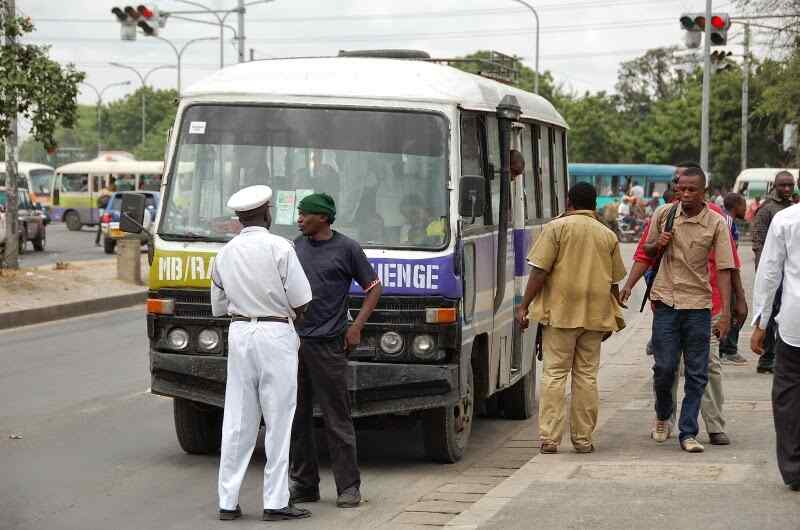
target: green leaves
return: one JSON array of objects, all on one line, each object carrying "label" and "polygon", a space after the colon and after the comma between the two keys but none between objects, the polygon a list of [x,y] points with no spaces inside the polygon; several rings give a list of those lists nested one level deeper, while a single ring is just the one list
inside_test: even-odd
[{"label": "green leaves", "polygon": [[[10,120],[15,114],[30,121],[32,125],[31,135],[48,149],[56,147],[54,135],[57,126],[71,127],[75,122],[77,86],[84,78],[85,74],[76,70],[72,64],[64,67],[48,57],[48,47],[22,44],[9,45],[4,43],[0,48],[0,134],[4,139],[9,133]],[[8,18],[3,17],[1,26],[7,35],[18,38],[34,30],[30,19],[19,17]],[[6,2],[0,1],[0,6]]]}]

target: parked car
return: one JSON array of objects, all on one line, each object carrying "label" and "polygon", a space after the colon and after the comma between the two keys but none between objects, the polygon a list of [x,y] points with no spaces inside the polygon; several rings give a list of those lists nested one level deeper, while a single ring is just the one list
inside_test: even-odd
[{"label": "parked car", "polygon": [[[109,254],[113,254],[118,240],[126,236],[130,237],[132,235],[123,233],[119,228],[122,201],[125,194],[137,193],[145,196],[145,202],[146,208],[150,215],[145,217],[145,228],[155,222],[160,201],[160,193],[152,191],[124,191],[113,193],[101,218],[101,228],[103,235],[103,245],[105,253]],[[147,235],[143,233],[138,235],[144,245],[147,241]]]},{"label": "parked car", "polygon": [[[41,205],[31,201],[28,189],[18,188],[18,221],[20,230],[19,253],[22,254],[25,252],[28,240],[32,243],[33,249],[37,251],[44,251],[46,244],[46,216]],[[7,191],[5,187],[0,187],[0,204],[4,209],[7,202]]]}]

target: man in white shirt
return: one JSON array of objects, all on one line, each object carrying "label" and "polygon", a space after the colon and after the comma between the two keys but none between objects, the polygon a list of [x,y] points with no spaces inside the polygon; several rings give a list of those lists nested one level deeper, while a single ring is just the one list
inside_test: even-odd
[{"label": "man in white shirt", "polygon": [[227,206],[236,212],[243,227],[240,233],[221,249],[215,259],[212,274],[211,299],[213,316],[231,315],[228,342],[227,377],[218,488],[220,520],[232,520],[242,516],[238,501],[241,484],[250,461],[263,414],[265,421],[265,444],[266,462],[264,472],[263,501],[264,507],[262,519],[268,521],[287,520],[309,517],[311,512],[293,506],[290,502],[288,475],[291,430],[296,406],[299,340],[293,321],[301,315],[312,298],[310,285],[291,243],[285,239],[271,234],[268,229],[271,224],[270,205],[272,190],[267,186],[258,185],[244,188],[231,196]]},{"label": "man in white shirt", "polygon": [[753,295],[754,317],[754,329],[751,341],[751,349],[758,355],[764,354],[764,343],[776,293],[783,281],[783,301],[776,319],[778,329],[775,347],[775,363],[772,396],[777,448],[778,467],[785,483],[794,491],[800,491],[800,423],[797,419],[800,408],[800,320],[800,205],[793,205],[775,214],[769,227],[758,266]]}]

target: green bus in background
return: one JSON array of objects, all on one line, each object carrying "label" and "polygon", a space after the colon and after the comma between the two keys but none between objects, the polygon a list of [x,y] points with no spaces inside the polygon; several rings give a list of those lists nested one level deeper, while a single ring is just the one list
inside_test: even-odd
[{"label": "green bus in background", "polygon": [[649,201],[656,192],[660,198],[669,187],[675,173],[675,167],[670,165],[636,164],[569,163],[568,167],[570,187],[578,182],[587,182],[595,186],[598,195],[597,202],[597,210],[602,210],[605,205],[616,200],[620,200],[623,196],[635,194],[635,186],[641,187],[642,197],[645,201]]}]

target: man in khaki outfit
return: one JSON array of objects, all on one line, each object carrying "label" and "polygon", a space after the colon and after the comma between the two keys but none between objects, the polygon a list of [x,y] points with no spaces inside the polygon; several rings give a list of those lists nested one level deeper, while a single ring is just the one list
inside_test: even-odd
[{"label": "man in khaki outfit", "polygon": [[604,336],[620,329],[622,324],[617,283],[625,278],[626,272],[620,253],[617,238],[596,216],[596,189],[586,182],[574,185],[568,192],[567,212],[546,225],[529,254],[528,261],[532,268],[523,301],[517,312],[516,318],[524,330],[529,324],[528,314],[531,303],[533,319],[544,325],[543,344],[543,367],[539,417],[541,453],[557,453],[565,422],[565,389],[567,376],[572,373],[571,440],[576,453],[588,453],[594,450],[592,439],[597,420],[599,399],[597,384],[601,345]]}]

